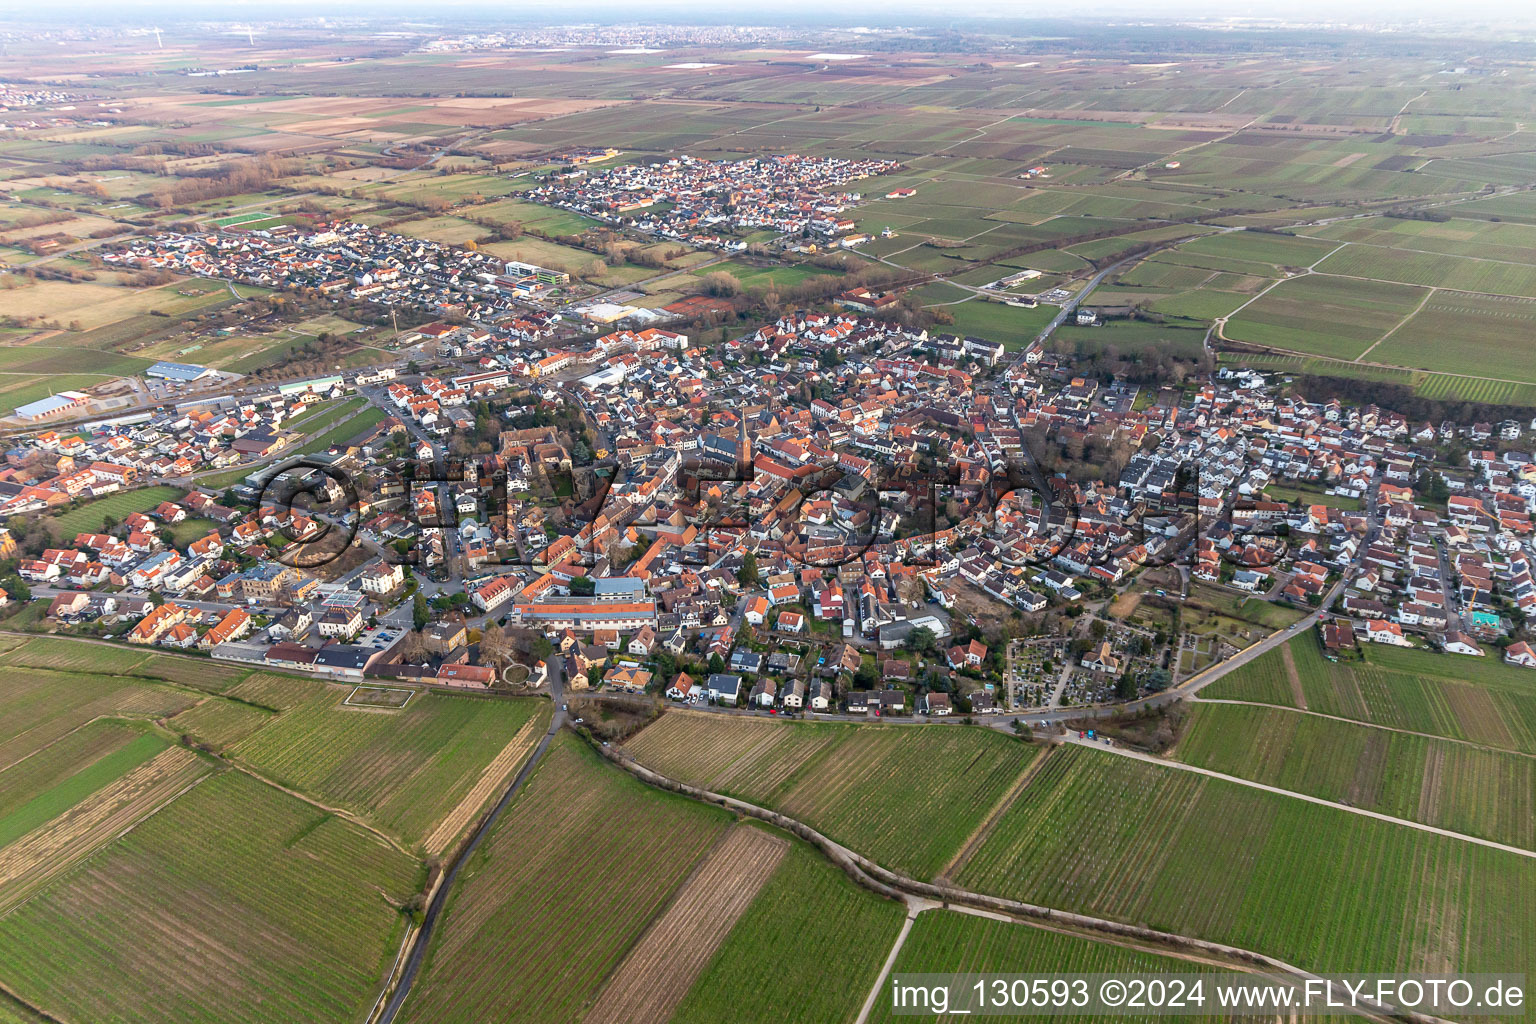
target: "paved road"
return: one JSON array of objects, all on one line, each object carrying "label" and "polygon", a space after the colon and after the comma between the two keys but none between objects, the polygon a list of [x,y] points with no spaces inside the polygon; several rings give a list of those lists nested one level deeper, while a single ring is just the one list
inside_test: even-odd
[{"label": "paved road", "polygon": [[567,720],[563,707],[563,676],[560,659],[549,659],[549,680],[550,694],[554,702],[554,712],[548,730],[494,808],[485,818],[447,870],[426,909],[422,924],[412,944],[398,984],[376,1024],[392,1024],[410,992],[430,945],[435,928],[461,869],[471,857],[543,757],[551,741]]}]

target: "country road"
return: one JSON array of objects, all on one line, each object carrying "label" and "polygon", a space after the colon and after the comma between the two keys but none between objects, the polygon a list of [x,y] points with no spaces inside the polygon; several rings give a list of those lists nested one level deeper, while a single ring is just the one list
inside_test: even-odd
[{"label": "country road", "polygon": [[428,904],[420,927],[410,941],[409,952],[395,987],[382,1011],[369,1016],[379,1024],[392,1024],[409,995],[430,946],[435,928],[461,870],[490,832],[499,818],[541,761],[552,740],[565,723],[566,715],[563,709],[563,673],[556,665],[551,665],[549,683],[554,712],[548,729],[510,785],[490,812],[484,818],[443,875]]}]

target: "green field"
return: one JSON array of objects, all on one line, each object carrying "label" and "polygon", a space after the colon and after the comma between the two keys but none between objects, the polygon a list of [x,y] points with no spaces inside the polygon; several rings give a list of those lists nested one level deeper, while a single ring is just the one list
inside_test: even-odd
[{"label": "green field", "polygon": [[369,407],[309,441],[297,450],[297,454],[313,454],[326,451],[333,446],[342,445],[371,430],[384,420],[387,414],[377,407]]},{"label": "green field", "polygon": [[[404,920],[397,905],[420,885],[420,866],[363,831],[240,773],[225,773],[205,780],[0,919],[0,978],[27,1001],[68,1019],[161,1022],[361,1022],[370,1009],[384,971],[395,954]],[[124,941],[125,936],[151,936],[154,941]]]},{"label": "green field", "polygon": [[[1313,632],[1293,638],[1288,644],[1307,710],[1496,748],[1536,754],[1536,672],[1502,664],[1494,654],[1477,658],[1367,644],[1363,661],[1332,663],[1324,659]],[[1201,691],[1206,698],[1247,700],[1293,707],[1299,705],[1285,674],[1278,650],[1234,671]]]},{"label": "green field", "polygon": [[150,511],[163,502],[181,500],[186,494],[185,489],[164,485],[159,485],[112,494],[71,508],[50,520],[61,540],[70,541],[80,532],[101,532],[104,528],[104,517],[109,516],[119,522],[129,514]]},{"label": "green field", "polygon": [[990,730],[794,723],[668,713],[625,745],[638,761],[664,774],[782,811],[882,864],[920,879],[937,875],[1023,769],[1035,749]]},{"label": "green field", "polygon": [[166,748],[167,743],[159,737],[136,730],[124,722],[100,718],[67,735],[36,754],[0,771],[0,849],[39,827]]},{"label": "green field", "polygon": [[101,675],[16,668],[7,668],[0,689],[0,764],[9,764],[61,738],[100,715],[143,718],[173,715],[190,706],[197,697],[140,680]]},{"label": "green field", "polygon": [[[512,1020],[530,1023],[575,1020],[653,917],[730,823],[730,816],[719,809],[649,787],[605,764],[576,737],[563,732],[463,871],[441,919],[428,958],[401,1013],[400,1021],[446,1024]],[[644,827],[614,827],[624,822],[644,822]]]},{"label": "green field", "polygon": [[1536,266],[1383,247],[1352,244],[1324,259],[1316,269],[1321,273],[1413,285],[1422,285],[1469,292],[1519,297],[1536,297]]},{"label": "green field", "polygon": [[954,319],[954,323],[937,327],[936,332],[978,337],[1003,343],[1008,351],[1015,351],[1026,346],[1034,340],[1058,311],[1057,307],[1042,305],[1032,308],[1016,307],[977,298],[967,301],[936,307],[949,313]]},{"label": "green field", "polygon": [[1426,293],[1422,288],[1312,274],[1284,281],[1236,314],[1226,325],[1225,334],[1227,338],[1277,348],[1355,359],[1416,309]]},{"label": "green field", "polygon": [[92,673],[108,673],[127,674],[146,661],[150,652],[145,649],[99,643],[87,643],[58,638],[38,637],[0,655],[0,662],[6,665]]},{"label": "green field", "polygon": [[1345,496],[1327,494],[1323,490],[1303,485],[1277,484],[1269,484],[1264,491],[1265,495],[1273,500],[1289,503],[1298,502],[1304,505],[1320,504],[1345,511],[1358,512],[1361,508],[1361,499]]},{"label": "green field", "polygon": [[1187,730],[1176,749],[1178,760],[1227,774],[1507,844],[1536,850],[1536,758],[1445,740],[1432,739],[1278,708],[1196,703]]},{"label": "green field", "polygon": [[1431,296],[1420,311],[1371,353],[1371,359],[1422,369],[1536,382],[1536,353],[1528,343],[1536,323],[1536,300],[1479,296],[1440,291]]},{"label": "green field", "polygon": [[1525,897],[1536,880],[1536,860],[1187,772],[1075,744],[1057,750],[960,871],[956,881],[967,888],[1238,945],[1317,971],[1491,971],[1525,963],[1536,940],[1536,904]]},{"label": "green field", "polygon": [[[721,945],[671,1019],[672,1024],[715,1024],[728,1020],[810,1024],[853,1020],[899,928],[904,912],[901,905],[856,886],[844,872],[807,844],[795,839],[792,848]],[[838,985],[812,985],[798,990],[794,999],[785,1000],[784,978],[819,975],[836,963]],[[778,955],[762,956],[763,950],[776,950]]]},{"label": "green field", "polygon": [[1053,334],[1053,341],[1060,345],[1072,346],[1069,350],[1088,352],[1107,352],[1112,349],[1122,355],[1135,354],[1153,358],[1163,354],[1191,359],[1199,358],[1203,352],[1204,330],[1185,326],[1136,321],[1111,321],[1099,327],[1064,325]]},{"label": "green field", "polygon": [[[342,706],[348,688],[328,686],[321,694],[285,712],[230,749],[231,756],[267,777],[332,804],[352,809],[410,843],[420,842],[461,801],[491,762],[529,720],[548,712],[544,703],[527,700],[496,700],[426,693],[416,696],[399,712],[386,713]],[[255,721],[247,716],[245,722],[220,728],[241,729]]]}]

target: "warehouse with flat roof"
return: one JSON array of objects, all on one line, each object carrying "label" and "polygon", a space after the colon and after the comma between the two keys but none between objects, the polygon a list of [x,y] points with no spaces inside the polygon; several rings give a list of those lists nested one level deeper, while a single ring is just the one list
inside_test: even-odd
[{"label": "warehouse with flat roof", "polygon": [[194,364],[187,364],[165,361],[160,361],[147,368],[144,372],[145,377],[167,380],[178,383],[191,383],[205,378],[216,373],[211,368]]}]

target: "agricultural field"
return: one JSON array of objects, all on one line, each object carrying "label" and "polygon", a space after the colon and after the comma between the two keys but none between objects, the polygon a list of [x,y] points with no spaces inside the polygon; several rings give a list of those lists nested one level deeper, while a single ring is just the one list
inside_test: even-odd
[{"label": "agricultural field", "polygon": [[779,722],[671,712],[626,743],[626,750],[643,764],[669,776],[779,810],[887,866],[917,878],[931,878],[943,868],[1022,771],[1034,749],[990,730]]},{"label": "agricultural field", "polygon": [[1204,329],[1192,326],[1133,321],[1112,321],[1097,327],[1064,325],[1053,334],[1053,346],[1068,351],[1093,352],[1114,351],[1123,355],[1137,354],[1146,358],[1154,358],[1162,354],[1197,360],[1203,353]]},{"label": "agricultural field", "polygon": [[223,752],[230,744],[240,741],[272,721],[275,715],[270,710],[236,701],[209,699],[171,718],[167,723],[168,727],[216,750]]},{"label": "agricultural field", "polygon": [[0,677],[0,765],[9,765],[59,739],[97,717],[156,718],[174,715],[196,703],[196,696],[138,679],[114,676],[8,667]]},{"label": "agricultural field", "polygon": [[[858,887],[838,868],[813,847],[795,838],[786,856],[708,962],[672,1017],[672,1024],[717,1024],[721,1020],[775,1021],[781,1024],[820,1024],[853,1020],[900,926],[904,911],[901,905]],[[784,978],[822,973],[835,962],[839,984],[805,986],[789,1002],[784,999]],[[763,950],[776,950],[775,956],[761,956]]]},{"label": "agricultural field", "polygon": [[175,317],[184,316],[233,300],[222,281],[188,280],[153,288],[135,288],[104,281],[76,282],[46,280],[6,290],[5,301],[8,314],[21,319],[59,319],[70,333],[53,336],[52,344],[86,336],[74,332],[89,332],[138,316],[155,312]]},{"label": "agricultural field", "polygon": [[1528,849],[1536,849],[1536,760],[1529,756],[1345,722],[1282,708],[1197,703],[1174,754],[1180,761],[1273,786]]},{"label": "agricultural field", "polygon": [[24,903],[48,883],[139,822],[152,815],[206,775],[211,766],[191,750],[169,746],[157,736],[147,734],[116,753],[87,766],[19,807],[7,822],[7,842],[0,850],[0,914]]},{"label": "agricultural field", "polygon": [[632,948],[583,1019],[590,1024],[621,1024],[634,1020],[667,1020],[689,991],[715,951],[782,862],[789,848],[788,839],[742,823],[734,827],[701,863],[672,902]]},{"label": "agricultural field", "polygon": [[1334,243],[1284,234],[1251,230],[1214,235],[1194,240],[1181,246],[1182,251],[1227,259],[1268,264],[1276,268],[1298,270],[1312,266],[1327,257],[1338,245]]},{"label": "agricultural field", "polygon": [[[446,1024],[511,1019],[532,1023],[578,1019],[659,911],[729,827],[730,816],[719,809],[652,788],[607,765],[575,736],[562,732],[463,871],[441,919],[428,958],[398,1019]],[[644,822],[645,828],[614,828],[619,821]],[[530,937],[556,935],[560,941],[530,941]],[[513,959],[521,966],[513,972],[504,968]]]},{"label": "agricultural field", "polygon": [[186,490],[166,485],[158,485],[116,493],[78,505],[48,520],[49,524],[61,540],[70,541],[80,532],[102,532],[107,516],[117,522],[136,512],[146,512],[167,501],[178,501],[186,496]]},{"label": "agricultural field", "polygon": [[[526,754],[549,715],[546,703],[530,700],[492,700],[424,692],[398,711],[345,706],[350,687],[325,685],[319,694],[281,711],[275,719],[228,749],[229,756],[267,777],[326,802],[352,810],[411,844],[423,843],[472,791],[482,795],[470,815],[490,796],[477,787],[484,772],[511,743],[513,753]],[[517,755],[510,766],[500,761],[501,776],[523,759]],[[237,689],[230,694],[253,699]],[[312,695],[317,684],[308,683]]]},{"label": "agricultural field", "polygon": [[41,637],[30,640],[0,656],[0,661],[7,665],[75,672],[126,674],[148,660],[150,651],[101,643],[84,643],[71,640]]},{"label": "agricultural field", "polygon": [[1418,312],[1373,351],[1370,359],[1410,367],[1461,374],[1477,374],[1499,379],[1536,382],[1536,353],[1528,343],[1536,323],[1536,299],[1473,295],[1437,290]]},{"label": "agricultural field", "polygon": [[1297,677],[1293,686],[1283,648],[1275,648],[1228,672],[1222,678],[1200,691],[1205,698],[1250,701],[1288,707],[1299,707],[1298,693],[1300,683]]},{"label": "agricultural field", "polygon": [[1235,314],[1226,324],[1224,337],[1268,347],[1356,359],[1417,309],[1429,293],[1424,288],[1312,274],[1283,281]]},{"label": "agricultural field", "polygon": [[1465,292],[1529,298],[1536,297],[1536,266],[1474,257],[1466,257],[1357,244],[1349,244],[1330,255],[1316,266],[1319,273],[1355,278],[1436,287]]},{"label": "agricultural field", "polygon": [[1057,749],[963,867],[956,882],[968,888],[1233,944],[1320,972],[1499,970],[1525,961],[1536,939],[1536,906],[1522,896],[1536,880],[1536,860],[1505,852],[1073,743]]},{"label": "agricultural field", "polygon": [[1032,308],[1023,308],[975,298],[940,307],[953,317],[953,323],[939,326],[938,331],[963,336],[977,336],[1000,342],[1011,352],[1024,348],[1035,339],[1058,311],[1057,307],[1042,305]]},{"label": "agricultural field", "polygon": [[[981,917],[949,909],[931,909],[918,915],[893,965],[892,973],[1018,973],[1027,965],[1038,965],[1052,973],[1153,974],[1188,974],[1216,970],[1212,965],[1159,955],[1112,942],[1100,942],[1084,936],[1030,925]],[[868,1020],[882,1024],[910,1019],[894,1013],[891,998],[877,998]],[[1051,1020],[1088,1023],[1105,1019],[1100,1015],[1053,1014]],[[1225,1021],[1224,1015],[1190,1016],[1184,1020]],[[1116,1014],[1117,1021],[1149,1021],[1156,1018]],[[1037,1017],[1001,1015],[996,1020],[1033,1020]]]},{"label": "agricultural field", "polygon": [[[1200,691],[1203,698],[1248,700],[1307,709],[1313,712],[1528,754],[1536,753],[1536,673],[1503,664],[1494,657],[1476,658],[1372,645],[1363,652],[1363,660],[1334,663],[1325,660],[1312,632],[1290,639],[1284,652],[1270,652]],[[1275,682],[1285,663],[1271,655],[1289,656],[1296,669],[1297,686],[1278,687]]]},{"label": "agricultural field", "polygon": [[[399,908],[422,882],[420,865],[359,829],[241,773],[225,772],[203,780],[20,905],[0,914],[0,980],[29,1003],[65,1019],[176,1022],[312,1021],[316,1024],[364,1020],[398,945],[405,919]],[[155,941],[123,942],[124,936],[153,934]]]}]

